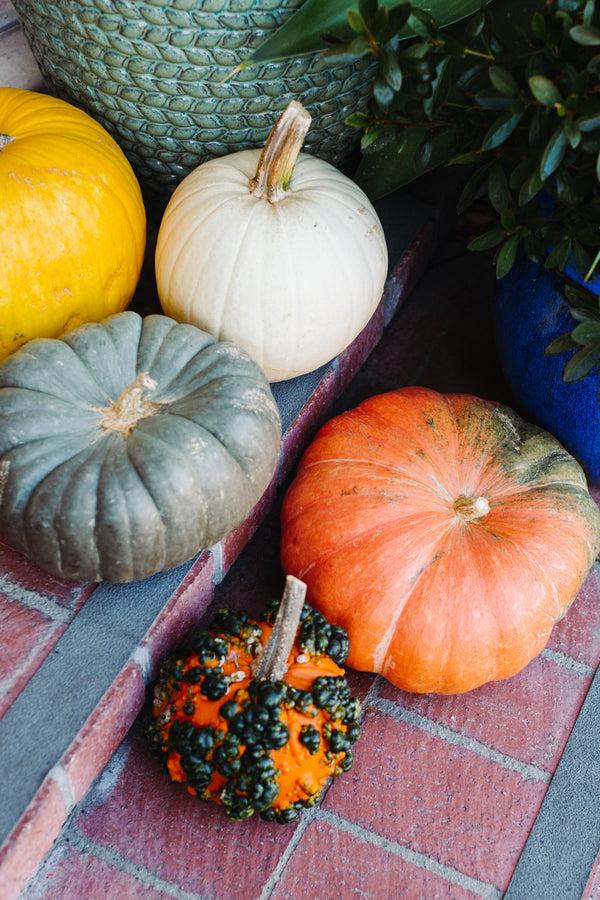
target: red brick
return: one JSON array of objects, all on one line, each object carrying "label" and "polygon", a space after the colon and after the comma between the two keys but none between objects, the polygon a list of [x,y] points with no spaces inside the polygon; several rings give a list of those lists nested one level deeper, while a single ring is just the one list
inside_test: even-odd
[{"label": "red brick", "polygon": [[545,794],[546,784],[522,779],[521,775],[467,749],[449,744],[419,728],[396,721],[389,717],[369,711],[363,726],[363,736],[356,746],[354,766],[346,776],[336,779],[326,796],[324,806],[343,817],[396,842],[410,847],[466,874],[504,889],[509,881]]},{"label": "red brick", "polygon": [[275,499],[278,477],[276,472],[273,479],[261,498],[243,523],[220,542],[221,552],[221,567],[220,578],[222,579],[260,526],[272,505]]},{"label": "red brick", "polygon": [[60,761],[70,779],[74,802],[78,802],[84,795],[92,782],[104,767],[127,733],[143,705],[145,697],[145,684],[142,671],[135,662],[131,661],[121,671],[82,728],[78,735]]},{"label": "red brick", "polygon": [[356,896],[371,898],[401,898],[406,900],[466,900],[477,895],[380,847],[374,846],[325,822],[313,822],[302,837],[272,895],[273,900],[294,900],[301,897],[328,898],[348,898]]},{"label": "red brick", "polygon": [[394,701],[400,706],[478,740],[524,762],[532,763],[552,772],[556,767],[590,685],[591,679],[577,675],[550,661],[538,657],[521,673],[504,681],[488,684],[466,694],[451,696],[410,694],[399,690],[386,682],[380,690],[380,696]]},{"label": "red brick", "polygon": [[77,849],[64,846],[61,853],[47,865],[36,877],[35,882],[23,893],[23,900],[51,900],[81,898],[90,900],[158,900],[172,896],[148,886],[129,874],[120,870],[88,853]]},{"label": "red brick", "polygon": [[0,652],[0,719],[37,670],[64,630],[63,626],[50,621],[37,611],[12,602],[0,595],[0,620],[2,624],[2,652]]},{"label": "red brick", "polygon": [[339,357],[336,377],[335,394],[340,394],[354,377],[365,362],[372,351],[382,337],[384,325],[384,304],[383,299],[368,323],[363,330],[353,342]]},{"label": "red brick", "polygon": [[548,647],[566,654],[594,668],[600,664],[600,571],[597,564],[588,577],[577,598],[566,615],[553,629],[549,642]]},{"label": "red brick", "polygon": [[15,551],[0,540],[0,572],[13,583],[25,589],[54,599],[58,604],[73,610],[79,609],[92,593],[95,585],[59,580],[44,572],[23,556]]},{"label": "red brick", "polygon": [[141,744],[140,737],[133,737],[130,755],[110,795],[97,807],[92,792],[86,809],[78,816],[77,825],[81,831],[96,842],[111,848],[132,862],[149,869],[164,880],[205,896],[228,897],[257,897],[293,835],[294,827],[269,824],[257,819],[235,824],[227,821],[222,810],[215,805],[190,797],[181,786],[170,783],[160,772],[158,765]]},{"label": "red brick", "polygon": [[328,417],[331,411],[335,386],[336,375],[332,366],[327,371],[317,387],[283,437],[281,450],[282,462],[279,474],[279,481],[284,481],[300,455],[306,447],[318,429]]},{"label": "red brick", "polygon": [[44,783],[0,851],[0,897],[4,900],[16,898],[52,845],[66,818],[68,811],[61,791],[57,783],[50,776]]},{"label": "red brick", "polygon": [[581,900],[600,900],[600,854],[599,852],[591,871],[587,883],[583,892]]},{"label": "red brick", "polygon": [[153,678],[164,657],[177,645],[192,626],[196,625],[208,607],[213,597],[213,581],[214,561],[210,551],[205,551],[197,559],[181,583],[165,605],[146,634],[139,649],[142,654],[138,657],[147,668],[146,677]]}]

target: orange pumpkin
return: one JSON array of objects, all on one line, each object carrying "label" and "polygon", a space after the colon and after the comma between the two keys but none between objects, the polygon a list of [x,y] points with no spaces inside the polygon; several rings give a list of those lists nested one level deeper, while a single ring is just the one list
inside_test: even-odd
[{"label": "orange pumpkin", "polygon": [[130,302],[139,277],[145,246],[145,213],[140,189],[130,164],[112,137],[91,117],[64,101],[34,92],[0,86],[0,360],[34,337],[53,337],[89,321],[98,321],[123,309]]},{"label": "orange pumpkin", "polygon": [[351,648],[348,663],[358,669],[379,672],[400,688],[418,692],[460,693],[519,672],[545,646],[553,626],[568,610],[600,549],[600,513],[589,495],[582,469],[552,436],[524,422],[509,408],[466,395],[442,395],[424,388],[406,388],[372,398],[326,424],[305,454],[284,503],[282,515],[282,558],[285,569],[307,582],[310,602],[332,622],[347,629]]}]

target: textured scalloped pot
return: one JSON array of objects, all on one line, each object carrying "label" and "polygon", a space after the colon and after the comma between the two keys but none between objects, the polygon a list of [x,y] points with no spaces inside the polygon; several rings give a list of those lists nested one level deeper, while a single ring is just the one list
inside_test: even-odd
[{"label": "textured scalloped pot", "polygon": [[0,360],[33,337],[54,337],[87,321],[98,321],[125,308],[131,299],[140,274],[145,244],[145,213],[139,186],[129,163],[111,136],[89,116],[69,104],[41,94],[10,88],[0,88]]},{"label": "textured scalloped pot", "polygon": [[[597,368],[578,383],[566,383],[563,379],[563,368],[574,351],[553,355],[545,355],[544,350],[553,339],[572,330],[575,324],[561,290],[558,279],[536,264],[522,260],[498,285],[494,306],[494,316],[498,350],[504,371],[511,388],[526,414],[558,437],[580,462],[592,484],[600,484],[600,375]],[[600,294],[600,278],[596,278],[593,289]],[[577,281],[577,274],[571,270],[568,274]]]},{"label": "textured scalloped pot", "polygon": [[281,428],[277,407],[261,370],[236,345],[221,343],[195,328],[158,315],[142,317],[126,311],[97,324],[87,324],[57,340],[35,339],[0,365],[0,533],[5,540],[56,577],[83,580],[131,581],[177,565],[220,539],[244,520],[269,484],[277,463]]},{"label": "textured scalloped pot", "polygon": [[265,139],[276,111],[281,111],[294,97],[304,100],[314,117],[316,125],[309,139],[310,152],[339,165],[358,142],[358,131],[344,124],[348,113],[368,107],[376,66],[369,55],[354,61],[334,63],[317,53],[274,63],[267,63],[223,79],[303,4],[304,0],[116,0],[13,0],[28,40],[49,87],[60,96],[83,106],[117,138],[149,192],[169,192],[202,161],[237,150],[255,147]]},{"label": "textured scalloped pot", "polygon": [[371,398],[325,425],[305,454],[282,510],[282,559],[285,570],[308,583],[308,600],[332,622],[346,629],[350,639],[349,664],[358,669],[379,672],[400,688],[418,692],[460,693],[519,672],[546,644],[554,623],[563,616],[574,599],[600,548],[600,512],[589,494],[581,467],[551,435],[523,421],[509,408],[468,395],[443,395],[425,388],[406,388]]},{"label": "textured scalloped pot", "polygon": [[312,118],[299,103],[292,102],[276,123],[263,150],[242,151],[202,165],[183,181],[172,197],[161,224],[156,251],[156,271],[159,296],[165,312],[180,321],[191,322],[219,339],[231,340],[243,347],[260,366],[270,382],[291,378],[316,369],[343,351],[369,321],[382,295],[388,260],[384,233],[376,213],[362,189],[328,163],[305,154],[298,155]]}]

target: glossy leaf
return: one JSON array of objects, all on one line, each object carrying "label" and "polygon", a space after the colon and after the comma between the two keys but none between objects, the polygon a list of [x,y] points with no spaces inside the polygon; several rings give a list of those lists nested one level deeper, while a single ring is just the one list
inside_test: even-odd
[{"label": "glossy leaf", "polygon": [[519,242],[519,237],[516,235],[511,235],[505,242],[500,249],[496,258],[496,278],[503,278],[511,269],[515,260]]},{"label": "glossy leaf", "polygon": [[489,67],[489,77],[492,84],[500,94],[509,97],[516,97],[519,92],[518,84],[510,72],[505,69],[495,65]]},{"label": "glossy leaf", "polygon": [[505,142],[515,129],[521,120],[523,113],[521,112],[516,113],[508,112],[495,121],[489,129],[484,138],[482,144],[482,149],[487,151],[497,148]]},{"label": "glossy leaf", "polygon": [[488,195],[491,203],[498,213],[502,213],[507,207],[511,198],[508,182],[503,168],[500,163],[495,163],[492,168],[488,180]]},{"label": "glossy leaf", "polygon": [[563,375],[564,380],[568,382],[575,382],[580,380],[586,376],[600,361],[600,346],[593,345],[584,348],[575,354],[567,363],[564,370]]},{"label": "glossy leaf", "polygon": [[575,343],[571,337],[570,333],[566,333],[556,338],[548,344],[545,350],[545,355],[552,355],[566,352],[573,349],[575,345]]},{"label": "glossy leaf", "polygon": [[594,343],[600,345],[600,322],[588,322],[577,325],[572,332],[572,337],[574,341],[583,346]]},{"label": "glossy leaf", "polygon": [[583,45],[593,46],[600,45],[600,30],[589,26],[582,25],[571,28],[570,34],[574,41]]},{"label": "glossy leaf", "polygon": [[[323,34],[330,34],[346,41],[350,40],[352,35],[346,16],[350,4],[349,0],[307,0],[300,8],[284,22],[280,28],[254,51],[242,65],[241,69],[262,63],[315,53],[325,49],[327,45],[323,38]],[[476,12],[481,6],[480,0],[420,0],[414,5],[430,13],[441,27],[460,20]],[[395,0],[382,0],[382,5],[391,10],[403,5]],[[407,39],[415,34],[407,27],[402,34],[402,38]]]},{"label": "glossy leaf", "polygon": [[540,164],[540,177],[545,180],[557,169],[565,155],[567,144],[567,139],[562,126],[554,132],[545,148]]},{"label": "glossy leaf", "polygon": [[497,246],[505,239],[506,234],[503,228],[495,228],[484,233],[471,240],[467,246],[470,251],[484,251]]},{"label": "glossy leaf", "polygon": [[529,86],[532,94],[539,102],[547,106],[552,106],[556,103],[560,103],[563,99],[561,93],[553,82],[549,79],[542,75],[534,75],[528,79]]}]

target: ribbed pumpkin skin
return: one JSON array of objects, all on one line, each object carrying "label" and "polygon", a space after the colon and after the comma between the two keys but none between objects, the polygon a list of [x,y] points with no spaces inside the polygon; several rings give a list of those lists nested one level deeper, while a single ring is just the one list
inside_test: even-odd
[{"label": "ribbed pumpkin skin", "polygon": [[132,169],[116,143],[100,125],[78,109],[62,101],[41,94],[10,88],[0,88],[0,133],[13,138],[0,149],[0,360],[33,337],[54,337],[85,322],[98,321],[124,308],[130,301],[139,277],[145,245],[145,213],[140,190]]},{"label": "ribbed pumpkin skin", "polygon": [[252,195],[249,189],[260,159],[260,150],[249,150],[203,164],[184,180],[172,197],[162,221],[156,250],[156,271],[158,290],[163,311],[177,320],[194,324],[223,340],[231,340],[243,347],[257,361],[271,382],[298,376],[321,366],[344,350],[368,322],[382,295],[387,269],[387,252],[383,230],[373,207],[361,189],[329,164],[302,153],[298,159],[287,196],[275,203]]},{"label": "ribbed pumpkin skin", "polygon": [[[269,483],[276,466],[280,437],[280,419],[270,389],[258,367],[237,346],[219,343],[205,333],[162,316],[142,317],[127,311],[98,324],[84,326],[57,340],[40,339],[32,342],[0,365],[0,534],[17,549],[57,577],[82,580],[131,581],[174,566],[220,539],[244,519]],[[125,430],[106,428],[105,410],[143,372],[157,385],[144,391],[145,415]]]},{"label": "ribbed pumpkin skin", "polygon": [[[332,622],[348,630],[351,649],[348,663],[358,669],[379,672],[400,688],[418,692],[459,693],[517,673],[545,646],[554,623],[564,615],[586,576],[600,548],[600,514],[588,492],[581,468],[551,435],[524,422],[509,408],[466,395],[444,395],[422,388],[406,388],[372,398],[326,424],[304,456],[284,504],[282,515],[282,559],[285,570],[307,581],[310,601]],[[486,498],[488,513],[468,521],[454,505],[459,498]]]}]

